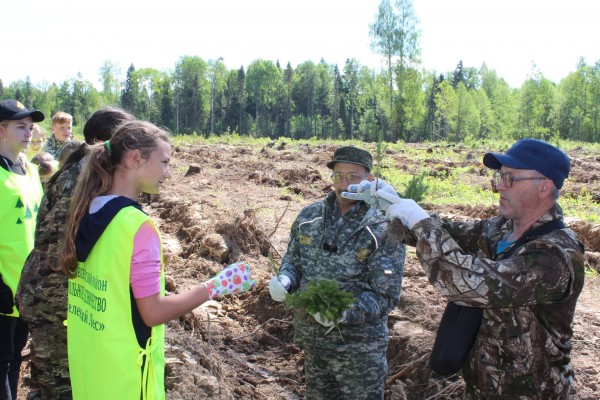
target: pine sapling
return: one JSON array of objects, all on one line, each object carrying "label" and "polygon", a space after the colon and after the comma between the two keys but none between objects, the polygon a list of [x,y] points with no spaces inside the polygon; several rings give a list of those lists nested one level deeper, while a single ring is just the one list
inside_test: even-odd
[{"label": "pine sapling", "polygon": [[333,280],[324,279],[322,280],[308,282],[306,290],[297,292],[285,298],[284,304],[290,308],[303,309],[310,314],[314,314],[318,312],[322,317],[334,322],[334,326],[337,327],[337,321],[342,317],[344,312],[356,301],[350,292],[340,289],[338,282]]},{"label": "pine sapling", "polygon": [[427,191],[429,187],[425,182],[426,175],[424,172],[418,175],[413,175],[406,187],[402,197],[414,200],[415,202],[420,203],[424,198]]},{"label": "pine sapling", "polygon": [[279,278],[279,272],[278,267],[277,267],[272,254],[270,251],[268,254],[268,258],[269,264],[275,275],[276,276]]},{"label": "pine sapling", "polygon": [[[429,187],[425,182],[426,174],[427,173],[423,172],[421,174],[412,176],[405,188],[404,192],[401,197],[413,200],[418,203],[421,203],[425,196]],[[409,233],[409,229],[404,226],[400,220],[393,219],[390,224],[388,230],[391,234],[390,236],[392,240],[405,241],[406,237]]]}]

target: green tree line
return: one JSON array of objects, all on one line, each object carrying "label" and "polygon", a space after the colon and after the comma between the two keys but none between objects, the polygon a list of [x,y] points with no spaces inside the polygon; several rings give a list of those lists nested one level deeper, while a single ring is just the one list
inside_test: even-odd
[{"label": "green tree line", "polygon": [[254,60],[246,68],[228,69],[222,59],[205,60],[197,56],[182,56],[170,71],[129,66],[124,81],[119,80],[119,67],[107,60],[99,69],[101,91],[80,76],[57,84],[32,85],[29,78],[4,87],[0,76],[0,98],[16,98],[30,108],[39,109],[49,116],[60,110],[73,114],[75,127],[82,125],[92,112],[106,105],[117,105],[176,134],[220,135],[234,133],[257,137],[305,139],[315,137],[321,139],[355,139],[365,141],[457,141],[530,137],[548,140],[552,138],[596,142],[600,141],[600,60],[590,66],[581,58],[575,69],[558,84],[548,80],[536,66],[520,88],[511,88],[495,71],[484,64],[480,67],[464,67],[460,59],[453,71],[445,73],[423,70],[420,65],[418,20],[414,14],[411,0],[382,0],[376,17],[370,29],[373,50],[387,62],[379,72],[360,64],[356,59],[348,59],[343,66],[306,61],[294,67],[263,59]]}]

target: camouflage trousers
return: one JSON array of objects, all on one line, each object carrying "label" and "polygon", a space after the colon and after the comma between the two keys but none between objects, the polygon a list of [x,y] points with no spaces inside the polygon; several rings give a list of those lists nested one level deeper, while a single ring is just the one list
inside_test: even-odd
[{"label": "camouflage trousers", "polygon": [[64,323],[66,319],[67,301],[67,279],[63,273],[41,269],[36,261],[31,259],[37,255],[34,250],[26,263],[22,273],[16,297],[21,317],[29,325],[31,342],[30,381],[31,392],[27,399],[72,399],[68,365],[67,344],[67,333]]},{"label": "camouflage trousers", "polygon": [[332,352],[304,349],[304,365],[306,388],[306,400],[384,400],[385,381],[387,374],[387,367],[386,350],[380,351],[356,352]]}]

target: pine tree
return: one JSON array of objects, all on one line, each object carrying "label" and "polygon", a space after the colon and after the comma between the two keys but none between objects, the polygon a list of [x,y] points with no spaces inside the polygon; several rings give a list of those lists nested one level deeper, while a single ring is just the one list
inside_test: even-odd
[{"label": "pine tree", "polygon": [[135,68],[133,64],[131,64],[127,72],[127,75],[123,91],[121,97],[121,107],[126,110],[132,113],[135,113],[136,107],[136,94],[137,90],[136,85],[136,81],[134,76],[135,72]]},{"label": "pine tree", "polygon": [[462,82],[462,83],[466,84],[463,68],[463,64],[462,60],[460,60],[456,67],[456,68],[452,75],[452,86],[455,90],[458,88],[458,84]]}]

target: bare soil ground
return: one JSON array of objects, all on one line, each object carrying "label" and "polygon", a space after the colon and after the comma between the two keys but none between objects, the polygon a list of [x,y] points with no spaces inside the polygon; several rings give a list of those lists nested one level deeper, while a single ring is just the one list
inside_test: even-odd
[{"label": "bare soil ground", "polygon": [[[268,257],[270,253],[277,265],[285,252],[291,223],[302,207],[323,197],[330,190],[329,173],[325,165],[336,147],[323,145],[274,144],[263,147],[244,145],[182,145],[173,147],[173,178],[145,207],[157,221],[165,241],[174,253],[167,270],[167,290],[172,293],[180,292],[211,277],[229,263],[243,260],[252,265],[257,284],[251,292],[204,304],[195,311],[167,324],[167,399],[304,399],[303,354],[292,342],[291,311],[270,299],[267,284],[274,271]],[[432,373],[427,362],[445,302],[428,282],[414,254],[410,248],[406,263],[401,304],[392,314],[389,321],[390,337],[388,354],[389,378],[386,387],[386,399],[459,399],[463,389],[460,377],[445,378]],[[588,277],[576,311],[572,355],[577,379],[572,392],[572,399],[590,400],[600,397],[600,278]],[[567,195],[579,196],[584,186],[596,202],[600,201],[600,156],[577,150],[569,154],[574,161]],[[598,271],[600,258],[600,225],[571,219],[568,224],[580,234],[588,249],[587,264]],[[497,207],[479,208],[465,205],[436,210],[443,214],[459,218],[479,218],[495,215]],[[480,162],[484,151],[467,153],[467,164],[475,166],[465,178],[476,185],[488,186],[488,172]],[[419,166],[401,154],[389,154],[398,169],[417,172]],[[458,163],[437,159],[424,161],[441,175],[456,167]],[[457,146],[455,152],[468,152]]]}]

